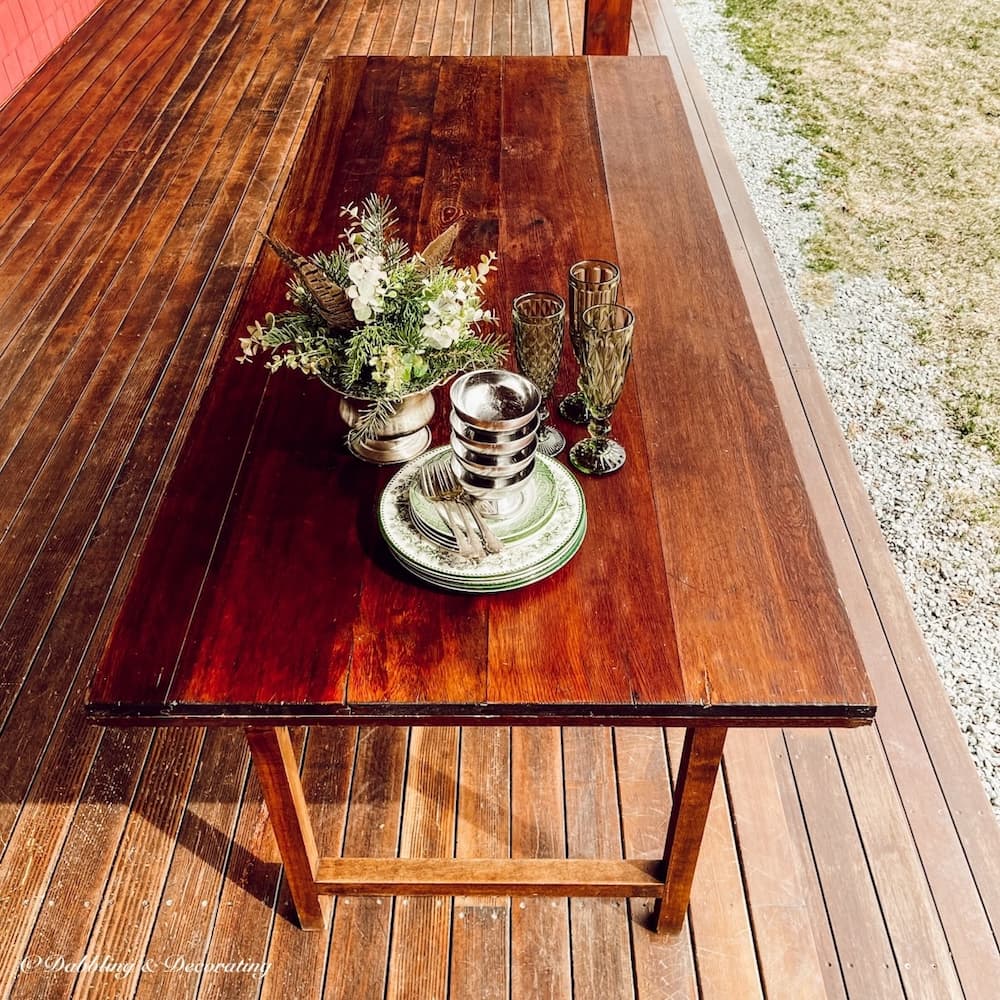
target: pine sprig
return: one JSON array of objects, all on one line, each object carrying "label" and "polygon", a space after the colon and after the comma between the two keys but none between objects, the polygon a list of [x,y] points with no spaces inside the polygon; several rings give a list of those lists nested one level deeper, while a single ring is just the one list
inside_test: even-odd
[{"label": "pine sprig", "polygon": [[380,397],[372,400],[364,410],[360,411],[358,419],[354,426],[349,431],[347,437],[349,444],[358,445],[369,441],[377,435],[379,431],[394,415],[395,407],[398,401],[387,397]]}]

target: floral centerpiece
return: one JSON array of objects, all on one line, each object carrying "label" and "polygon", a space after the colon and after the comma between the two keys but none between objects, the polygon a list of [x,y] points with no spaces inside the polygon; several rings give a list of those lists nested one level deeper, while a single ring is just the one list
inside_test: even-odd
[{"label": "floral centerpiece", "polygon": [[273,371],[283,367],[316,376],[345,396],[366,402],[348,434],[353,451],[391,422],[405,398],[429,390],[462,371],[495,367],[505,354],[497,336],[479,333],[480,326],[494,323],[494,316],[484,307],[483,288],[490,272],[495,270],[495,252],[484,253],[475,267],[457,268],[447,264],[457,233],[457,223],[439,236],[422,252],[413,254],[406,243],[392,234],[398,221],[395,209],[388,200],[372,194],[358,208],[352,204],[341,210],[349,222],[337,249],[303,257],[269,236],[264,239],[293,271],[286,294],[293,308],[255,322],[240,341],[242,363],[268,352],[267,367]]}]

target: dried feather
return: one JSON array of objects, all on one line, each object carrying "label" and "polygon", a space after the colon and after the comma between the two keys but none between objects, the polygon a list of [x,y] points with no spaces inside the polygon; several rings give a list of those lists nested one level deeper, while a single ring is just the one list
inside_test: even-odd
[{"label": "dried feather", "polygon": [[458,234],[460,223],[456,222],[430,242],[420,256],[429,270],[444,263],[451,254]]},{"label": "dried feather", "polygon": [[350,329],[358,324],[345,291],[331,279],[312,261],[294,251],[281,241],[266,234],[262,234],[264,239],[281,260],[293,270],[312,297],[322,318],[334,329]]}]

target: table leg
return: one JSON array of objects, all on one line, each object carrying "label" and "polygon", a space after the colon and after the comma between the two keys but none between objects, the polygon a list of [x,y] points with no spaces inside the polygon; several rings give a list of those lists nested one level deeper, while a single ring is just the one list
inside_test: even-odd
[{"label": "table leg", "polygon": [[252,758],[259,778],[293,902],[302,928],[308,930],[323,930],[326,926],[331,899],[318,895],[315,882],[318,860],[317,849],[299,776],[298,768],[287,727],[249,727],[246,732]]},{"label": "table leg", "polygon": [[583,55],[628,55],[631,32],[631,22],[632,0],[585,0],[584,11]]},{"label": "table leg", "polygon": [[724,745],[727,730],[722,727],[700,727],[687,729],[675,790],[665,849],[665,881],[662,898],[658,900],[654,916],[656,930],[676,933],[682,928],[690,897],[691,887]]}]

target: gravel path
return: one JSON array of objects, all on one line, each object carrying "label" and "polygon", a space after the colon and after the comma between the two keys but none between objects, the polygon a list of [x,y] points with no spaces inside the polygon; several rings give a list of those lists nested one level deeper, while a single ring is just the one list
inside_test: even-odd
[{"label": "gravel path", "polygon": [[806,267],[802,242],[819,227],[819,215],[801,205],[820,202],[815,148],[795,132],[786,113],[760,99],[768,90],[766,78],[743,58],[726,29],[720,0],[675,0],[679,15],[764,229],[771,242],[829,394],[969,746],[996,813],[1000,819],[1000,543],[976,517],[981,498],[1000,495],[1000,468],[987,453],[969,446],[948,425],[936,359],[916,343],[912,332],[921,312],[884,278],[826,275],[821,283]]}]

